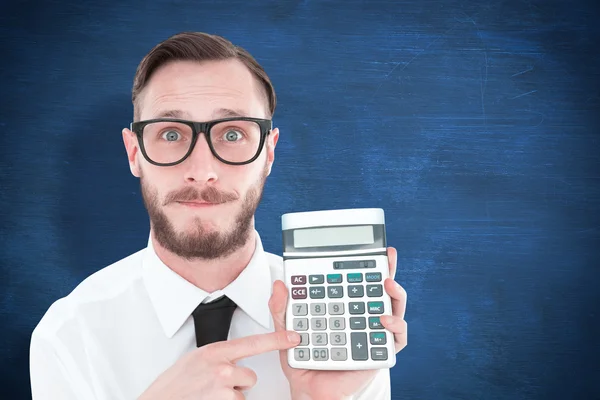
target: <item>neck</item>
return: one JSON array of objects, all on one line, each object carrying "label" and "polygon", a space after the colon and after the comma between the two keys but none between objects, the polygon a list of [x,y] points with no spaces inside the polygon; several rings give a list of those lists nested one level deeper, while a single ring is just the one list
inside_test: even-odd
[{"label": "neck", "polygon": [[256,246],[256,239],[253,228],[251,229],[245,244],[232,254],[226,257],[212,260],[188,260],[180,257],[161,246],[155,238],[153,231],[151,229],[151,236],[152,244],[156,253],[159,258],[166,266],[185,279],[197,287],[209,293],[222,289],[235,280],[248,264],[254,253]]}]

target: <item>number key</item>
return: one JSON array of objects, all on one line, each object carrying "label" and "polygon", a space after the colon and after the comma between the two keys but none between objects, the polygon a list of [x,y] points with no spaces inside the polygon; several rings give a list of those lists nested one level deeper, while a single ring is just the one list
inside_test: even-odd
[{"label": "number key", "polygon": [[313,333],[312,336],[312,341],[314,346],[323,346],[327,345],[327,334],[325,333]]},{"label": "number key", "polygon": [[331,317],[330,320],[330,329],[335,330],[344,330],[345,328],[345,318],[343,317]]},{"label": "number key", "polygon": [[346,333],[342,332],[334,332],[330,333],[330,341],[332,345],[345,345],[346,343]]},{"label": "number key", "polygon": [[324,315],[326,311],[326,308],[324,303],[312,303],[310,309],[311,307],[311,315]]},{"label": "number key", "polygon": [[311,320],[311,324],[312,330],[326,330],[327,326],[327,322],[326,318],[312,318]]},{"label": "number key", "polygon": [[295,360],[298,361],[306,361],[310,359],[310,351],[309,349],[299,348],[295,348],[294,351]]},{"label": "number key", "polygon": [[308,305],[305,303],[297,303],[292,306],[293,310],[293,315],[298,316],[304,316],[308,314]]},{"label": "number key", "polygon": [[329,314],[334,315],[340,315],[344,314],[344,303],[338,302],[340,303],[337,302],[333,303],[329,303],[328,307],[329,309]]},{"label": "number key", "polygon": [[308,330],[308,319],[306,318],[294,318],[293,323],[293,330],[298,331],[304,331]]}]

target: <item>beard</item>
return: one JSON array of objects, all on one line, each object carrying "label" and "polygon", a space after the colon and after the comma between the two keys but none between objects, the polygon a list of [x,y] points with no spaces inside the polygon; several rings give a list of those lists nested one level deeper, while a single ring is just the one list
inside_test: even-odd
[{"label": "beard", "polygon": [[[242,202],[242,208],[236,216],[233,226],[227,231],[223,232],[206,230],[201,217],[195,217],[193,222],[194,226],[189,232],[177,232],[171,222],[163,211],[159,200],[158,191],[147,183],[141,174],[140,181],[143,200],[148,213],[155,238],[160,245],[172,253],[187,260],[212,260],[227,257],[243,246],[249,238],[252,228],[252,219],[261,200],[265,183],[268,174],[266,164],[260,178],[248,190]],[[222,192],[211,186],[201,191],[191,187],[169,193],[161,205],[164,206],[172,202],[201,200],[218,204],[238,200],[239,196],[233,193]]]}]

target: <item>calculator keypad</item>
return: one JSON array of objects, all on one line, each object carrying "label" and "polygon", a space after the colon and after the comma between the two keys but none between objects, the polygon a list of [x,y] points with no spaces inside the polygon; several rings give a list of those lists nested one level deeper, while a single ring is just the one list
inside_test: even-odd
[{"label": "calculator keypad", "polygon": [[[359,273],[351,272],[346,273],[303,275],[292,276],[292,297],[293,329],[299,332],[301,336],[300,345],[294,349],[294,359],[298,361],[345,361],[349,359],[356,360],[388,360],[387,335],[378,317],[387,311],[380,299],[383,295],[382,274],[378,272]],[[323,301],[319,302],[320,299],[340,299],[349,297],[349,301]]]}]

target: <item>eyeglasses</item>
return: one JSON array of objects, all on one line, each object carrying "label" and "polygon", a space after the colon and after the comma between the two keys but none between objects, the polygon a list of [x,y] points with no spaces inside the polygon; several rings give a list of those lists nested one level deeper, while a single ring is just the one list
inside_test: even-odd
[{"label": "eyeglasses", "polygon": [[130,129],[137,135],[142,154],[149,163],[159,166],[171,166],[183,162],[192,152],[197,141],[199,134],[203,132],[212,154],[221,162],[232,165],[241,165],[253,162],[260,154],[264,145],[266,137],[272,129],[272,120],[247,117],[232,117],[203,122],[196,122],[178,119],[165,118],[140,121],[130,123]]}]

